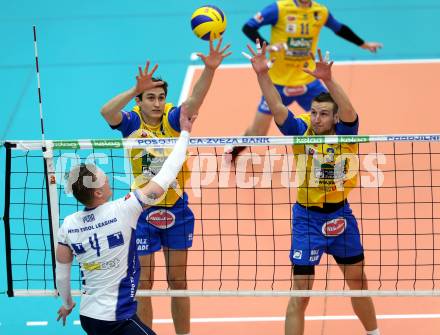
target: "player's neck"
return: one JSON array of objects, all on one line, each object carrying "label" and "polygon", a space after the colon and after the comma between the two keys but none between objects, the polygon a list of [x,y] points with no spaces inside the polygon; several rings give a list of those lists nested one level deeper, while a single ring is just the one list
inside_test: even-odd
[{"label": "player's neck", "polygon": [[296,4],[299,7],[303,8],[307,8],[311,7],[312,3],[312,1],[308,1],[307,3],[304,3],[298,0],[293,0]]},{"label": "player's neck", "polygon": [[161,123],[162,117],[151,117],[142,113],[141,112],[141,116],[144,123],[150,126],[154,126],[153,127],[157,126]]}]

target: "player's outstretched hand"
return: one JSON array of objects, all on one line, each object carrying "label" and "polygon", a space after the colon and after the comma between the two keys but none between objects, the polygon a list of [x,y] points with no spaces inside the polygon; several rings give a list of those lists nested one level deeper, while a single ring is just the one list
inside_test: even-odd
[{"label": "player's outstretched hand", "polygon": [[246,53],[242,52],[243,56],[244,56],[250,60],[253,68],[256,73],[256,74],[260,74],[264,73],[268,71],[270,67],[270,63],[266,58],[266,52],[267,46],[265,42],[264,41],[262,47],[258,38],[256,41],[256,52],[248,43],[247,47],[250,52],[252,56],[251,56]]},{"label": "player's outstretched hand", "polygon": [[185,106],[185,104],[182,104],[181,108],[180,119],[180,126],[181,130],[185,130],[189,132],[190,133],[192,129],[192,126],[197,117],[197,114],[190,114]]},{"label": "player's outstretched hand", "polygon": [[63,325],[64,327],[66,323],[66,320],[67,316],[71,313],[75,306],[76,305],[74,301],[73,304],[70,309],[67,308],[63,306],[59,309],[57,313],[58,313],[57,321],[60,321],[58,320],[62,319]]},{"label": "player's outstretched hand", "polygon": [[137,80],[135,91],[136,89],[136,94],[140,94],[145,91],[153,88],[156,87],[163,85],[163,81],[154,81],[152,80],[154,73],[157,69],[158,68],[158,64],[155,65],[151,71],[152,72],[148,72],[150,64],[150,61],[147,61],[146,64],[144,71],[141,67],[138,67],[139,74],[140,75],[136,76],[136,82]]},{"label": "player's outstretched hand", "polygon": [[230,48],[230,44],[227,44],[225,47],[221,48],[223,40],[223,38],[220,38],[220,39],[215,47],[213,41],[209,40],[210,51],[208,55],[207,56],[201,53],[197,53],[197,56],[201,58],[204,63],[206,67],[214,70],[220,65],[224,58],[225,58],[232,54],[232,52],[228,52],[226,51]]},{"label": "player's outstretched hand", "polygon": [[[313,76],[318,79],[320,79],[324,81],[329,80],[331,80],[332,76],[332,73],[331,68],[334,62],[329,60],[330,59],[324,59],[322,55],[321,49],[318,49],[318,61],[316,61],[316,67],[314,71],[310,71],[309,69],[303,67],[303,71]],[[310,53],[310,58],[315,59],[314,53]]]},{"label": "player's outstretched hand", "polygon": [[366,42],[360,46],[362,47],[360,48],[367,50],[368,50],[373,53],[375,53],[384,46],[383,45],[383,44],[376,42]]}]

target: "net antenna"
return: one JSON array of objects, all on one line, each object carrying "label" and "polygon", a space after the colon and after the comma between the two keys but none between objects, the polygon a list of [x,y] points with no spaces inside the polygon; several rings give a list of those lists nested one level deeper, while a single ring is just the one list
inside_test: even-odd
[{"label": "net antenna", "polygon": [[50,234],[50,239],[52,247],[51,257],[52,259],[52,267],[54,287],[56,288],[55,273],[55,267],[56,261],[55,256],[56,244],[55,237],[57,236],[59,224],[58,199],[55,170],[54,166],[52,149],[47,149],[45,137],[44,126],[43,107],[42,103],[41,84],[39,66],[37,35],[37,29],[35,25],[33,27],[34,48],[36,72],[38,91],[39,105],[40,125],[42,140],[42,145],[44,168],[44,173],[46,177],[46,192],[49,228]]}]

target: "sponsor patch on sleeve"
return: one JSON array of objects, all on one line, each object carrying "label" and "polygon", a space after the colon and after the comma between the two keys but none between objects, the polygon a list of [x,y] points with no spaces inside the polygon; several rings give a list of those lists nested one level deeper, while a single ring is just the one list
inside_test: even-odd
[{"label": "sponsor patch on sleeve", "polygon": [[253,17],[258,23],[262,23],[264,20],[264,18],[261,12],[259,12]]}]

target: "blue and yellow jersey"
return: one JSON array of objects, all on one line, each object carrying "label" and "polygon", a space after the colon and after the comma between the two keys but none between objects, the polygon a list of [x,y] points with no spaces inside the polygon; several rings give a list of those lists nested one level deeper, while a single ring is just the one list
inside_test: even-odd
[{"label": "blue and yellow jersey", "polygon": [[333,18],[326,7],[313,1],[311,6],[306,8],[300,7],[295,0],[282,0],[271,4],[258,13],[251,19],[246,24],[254,28],[259,28],[265,25],[272,25],[270,44],[276,44],[281,43],[286,45],[288,49],[277,52],[272,52],[270,57],[276,61],[268,72],[274,84],[285,86],[295,86],[306,85],[316,79],[301,70],[305,67],[313,71],[315,67],[315,63],[309,56],[310,52],[316,53],[319,36],[321,30],[324,25],[336,32],[340,29],[341,24]]},{"label": "blue and yellow jersey", "polygon": [[[293,149],[296,165],[296,179],[299,183],[297,197],[297,201],[304,206],[314,206],[323,207],[324,203],[337,203],[346,200],[349,193],[356,185],[359,168],[358,149],[358,144],[307,144],[305,145],[294,145]],[[295,118],[290,111],[289,115],[283,125],[278,126],[281,132],[285,135],[316,136],[311,126],[311,115],[307,113]],[[336,135],[357,135],[359,125],[358,120],[353,123],[348,123],[340,122],[336,124]]]},{"label": "blue and yellow jersey", "polygon": [[[180,134],[180,125],[179,121],[180,115],[180,107],[175,107],[170,103],[166,103],[164,113],[161,123],[156,126],[149,125],[143,121],[141,114],[140,108],[136,105],[131,112],[122,112],[123,118],[121,124],[113,128],[117,129],[122,132],[123,138],[163,138],[178,137]],[[135,179],[132,185],[132,189],[136,189],[142,187],[153,177],[158,173],[167,157],[171,152],[172,148],[147,148],[145,149],[131,149],[129,153],[131,162],[133,175]],[[177,177],[176,183],[171,185],[162,201],[157,204],[157,206],[167,207],[171,207],[182,197],[185,182],[189,179],[190,173],[186,162]]]}]

